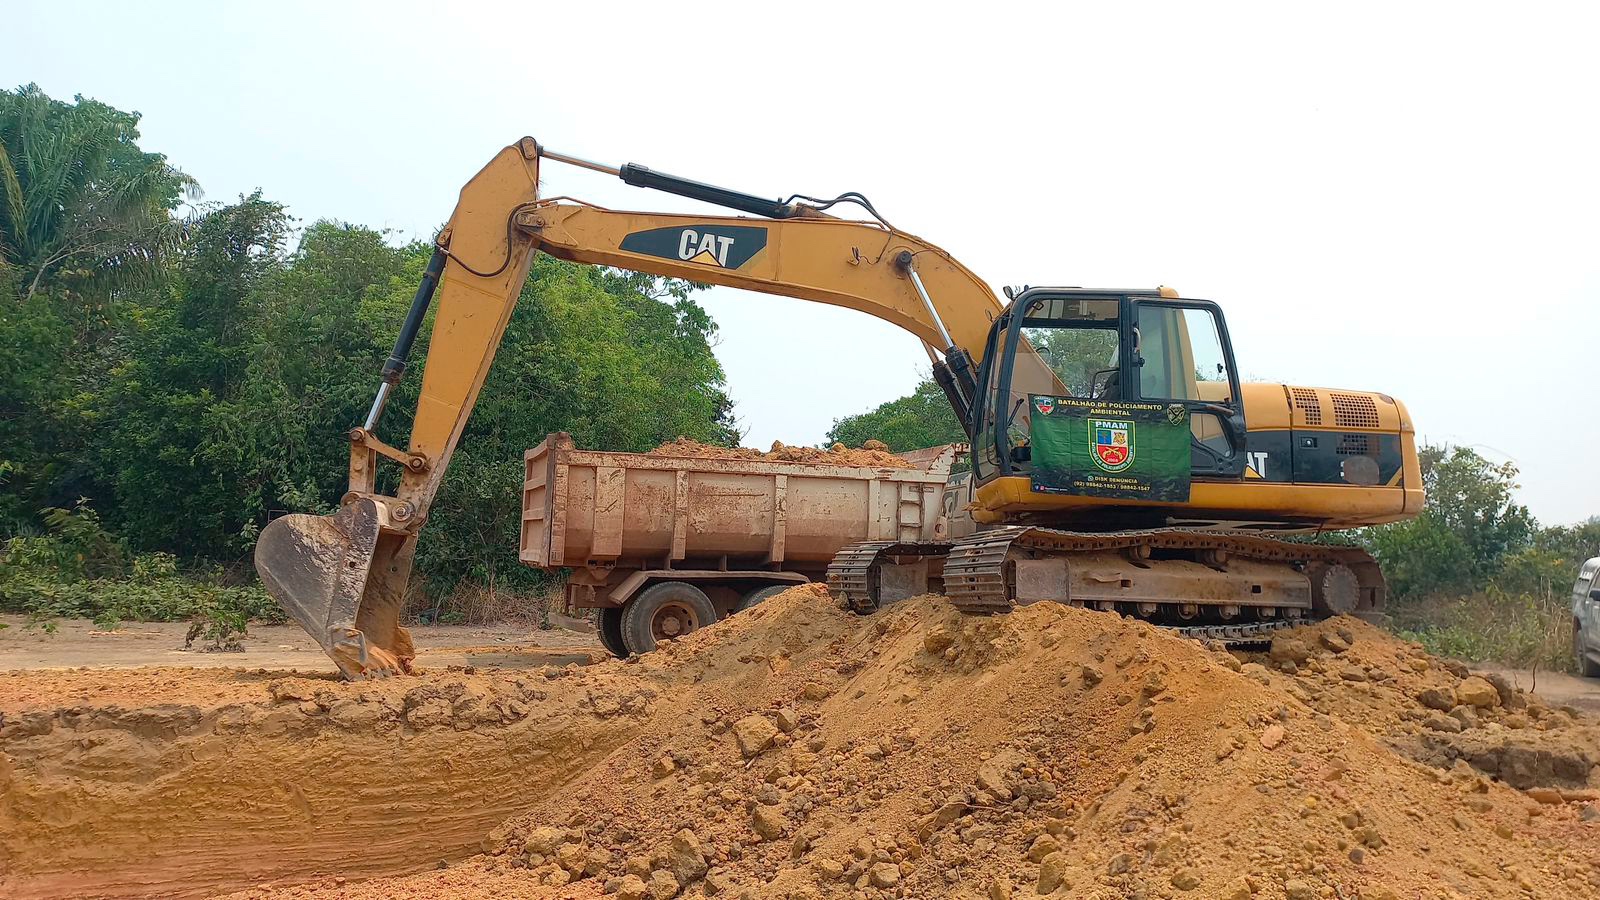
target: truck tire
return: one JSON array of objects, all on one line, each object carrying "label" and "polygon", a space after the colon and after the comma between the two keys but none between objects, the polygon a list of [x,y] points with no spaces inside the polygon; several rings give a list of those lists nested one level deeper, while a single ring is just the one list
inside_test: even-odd
[{"label": "truck tire", "polygon": [[753,589],[746,594],[738,607],[738,611],[743,611],[755,606],[769,598],[787,590],[796,585],[786,583],[782,584],[770,585]]},{"label": "truck tire", "polygon": [[641,654],[654,650],[659,641],[683,636],[715,622],[718,618],[714,607],[705,593],[693,585],[683,582],[669,581],[652,585],[627,602],[622,609],[621,630],[622,641],[630,653]]},{"label": "truck tire", "polygon": [[1600,678],[1600,663],[1596,663],[1589,655],[1583,638],[1582,627],[1578,621],[1574,619],[1574,633],[1573,642],[1574,656],[1577,670],[1582,677]]},{"label": "truck tire", "polygon": [[623,609],[619,607],[603,607],[598,610],[597,623],[597,633],[602,644],[610,653],[619,658],[627,658],[629,654],[627,647],[622,638],[622,617]]}]

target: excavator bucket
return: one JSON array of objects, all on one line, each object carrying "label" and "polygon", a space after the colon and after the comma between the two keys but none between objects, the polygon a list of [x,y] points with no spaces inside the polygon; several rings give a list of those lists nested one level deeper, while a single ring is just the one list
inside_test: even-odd
[{"label": "excavator bucket", "polygon": [[377,503],[364,498],[348,504],[332,517],[293,513],[270,522],[259,537],[253,561],[268,592],[321,646],[347,679],[382,677],[409,671],[415,654],[408,631],[400,625],[400,614],[415,545],[415,536],[384,533]]}]

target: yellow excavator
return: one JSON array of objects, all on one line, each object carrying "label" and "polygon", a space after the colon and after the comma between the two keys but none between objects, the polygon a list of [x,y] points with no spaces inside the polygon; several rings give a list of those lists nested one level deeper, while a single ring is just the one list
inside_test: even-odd
[{"label": "yellow excavator", "polygon": [[[1299,619],[1343,613],[1372,616],[1383,609],[1385,586],[1375,561],[1360,549],[1278,537],[1400,521],[1421,512],[1423,492],[1411,418],[1400,401],[1380,393],[1241,382],[1221,308],[1167,289],[1007,288],[1003,299],[947,252],[888,223],[862,194],[768,199],[627,164],[616,168],[552,151],[527,137],[501,150],[467,185],[437,243],[363,425],[350,430],[349,491],[334,516],[286,515],[268,524],[254,558],[267,589],[320,644],[347,677],[377,677],[408,671],[415,652],[400,615],[418,538],[537,251],[566,260],[804,299],[862,311],[899,326],[924,342],[938,382],[968,434],[971,464],[949,532],[932,541],[860,543],[841,549],[826,573],[830,590],[858,610],[871,610],[882,592],[911,583],[938,587],[964,612],[991,614],[1043,599],[1133,615],[1199,637],[1246,642]],[[620,211],[537,192],[544,162],[569,164],[619,177],[626,183],[718,205],[746,216],[706,216]],[[403,450],[380,439],[379,422],[431,305],[435,322],[408,445]],[[378,465],[401,468],[393,495],[378,492]],[[829,212],[848,204],[864,212],[858,221]]]}]

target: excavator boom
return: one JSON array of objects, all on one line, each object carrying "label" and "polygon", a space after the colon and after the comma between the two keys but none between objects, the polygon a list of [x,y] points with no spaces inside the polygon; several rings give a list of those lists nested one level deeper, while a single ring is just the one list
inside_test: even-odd
[{"label": "excavator boom", "polygon": [[[822,302],[863,311],[900,326],[945,355],[935,366],[959,410],[975,391],[973,373],[991,323],[1002,308],[991,288],[943,250],[882,222],[839,220],[808,204],[770,201],[629,165],[616,169],[545,151],[530,137],[504,148],[464,186],[381,378],[376,399],[365,423],[351,431],[350,488],[334,516],[290,515],[271,521],[259,539],[254,560],[268,590],[320,644],[347,677],[380,676],[408,670],[414,651],[400,618],[418,537],[522,288],[536,249],[564,259]],[[771,217],[766,219],[614,211],[561,198],[540,200],[537,189],[542,158],[614,173],[631,184],[663,190]],[[388,397],[407,369],[407,356],[431,305],[436,316],[408,447],[402,450],[380,440],[378,429]],[[400,484],[392,496],[378,493],[376,473],[381,458],[401,466]]]}]

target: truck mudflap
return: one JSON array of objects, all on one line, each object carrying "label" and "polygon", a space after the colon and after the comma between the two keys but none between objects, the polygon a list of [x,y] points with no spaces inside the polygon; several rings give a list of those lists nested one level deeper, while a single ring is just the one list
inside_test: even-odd
[{"label": "truck mudflap", "polygon": [[1359,548],[1284,541],[1244,532],[1161,529],[1100,533],[1073,532],[1026,526],[1012,526],[985,531],[949,542],[865,542],[842,549],[827,572],[830,590],[853,609],[866,612],[878,606],[883,583],[894,581],[893,568],[910,562],[938,572],[932,583],[968,614],[1006,613],[1017,605],[1046,600],[1133,616],[1198,639],[1228,643],[1253,642],[1305,619],[1347,614],[1373,619],[1382,616],[1386,588],[1375,560]]}]

